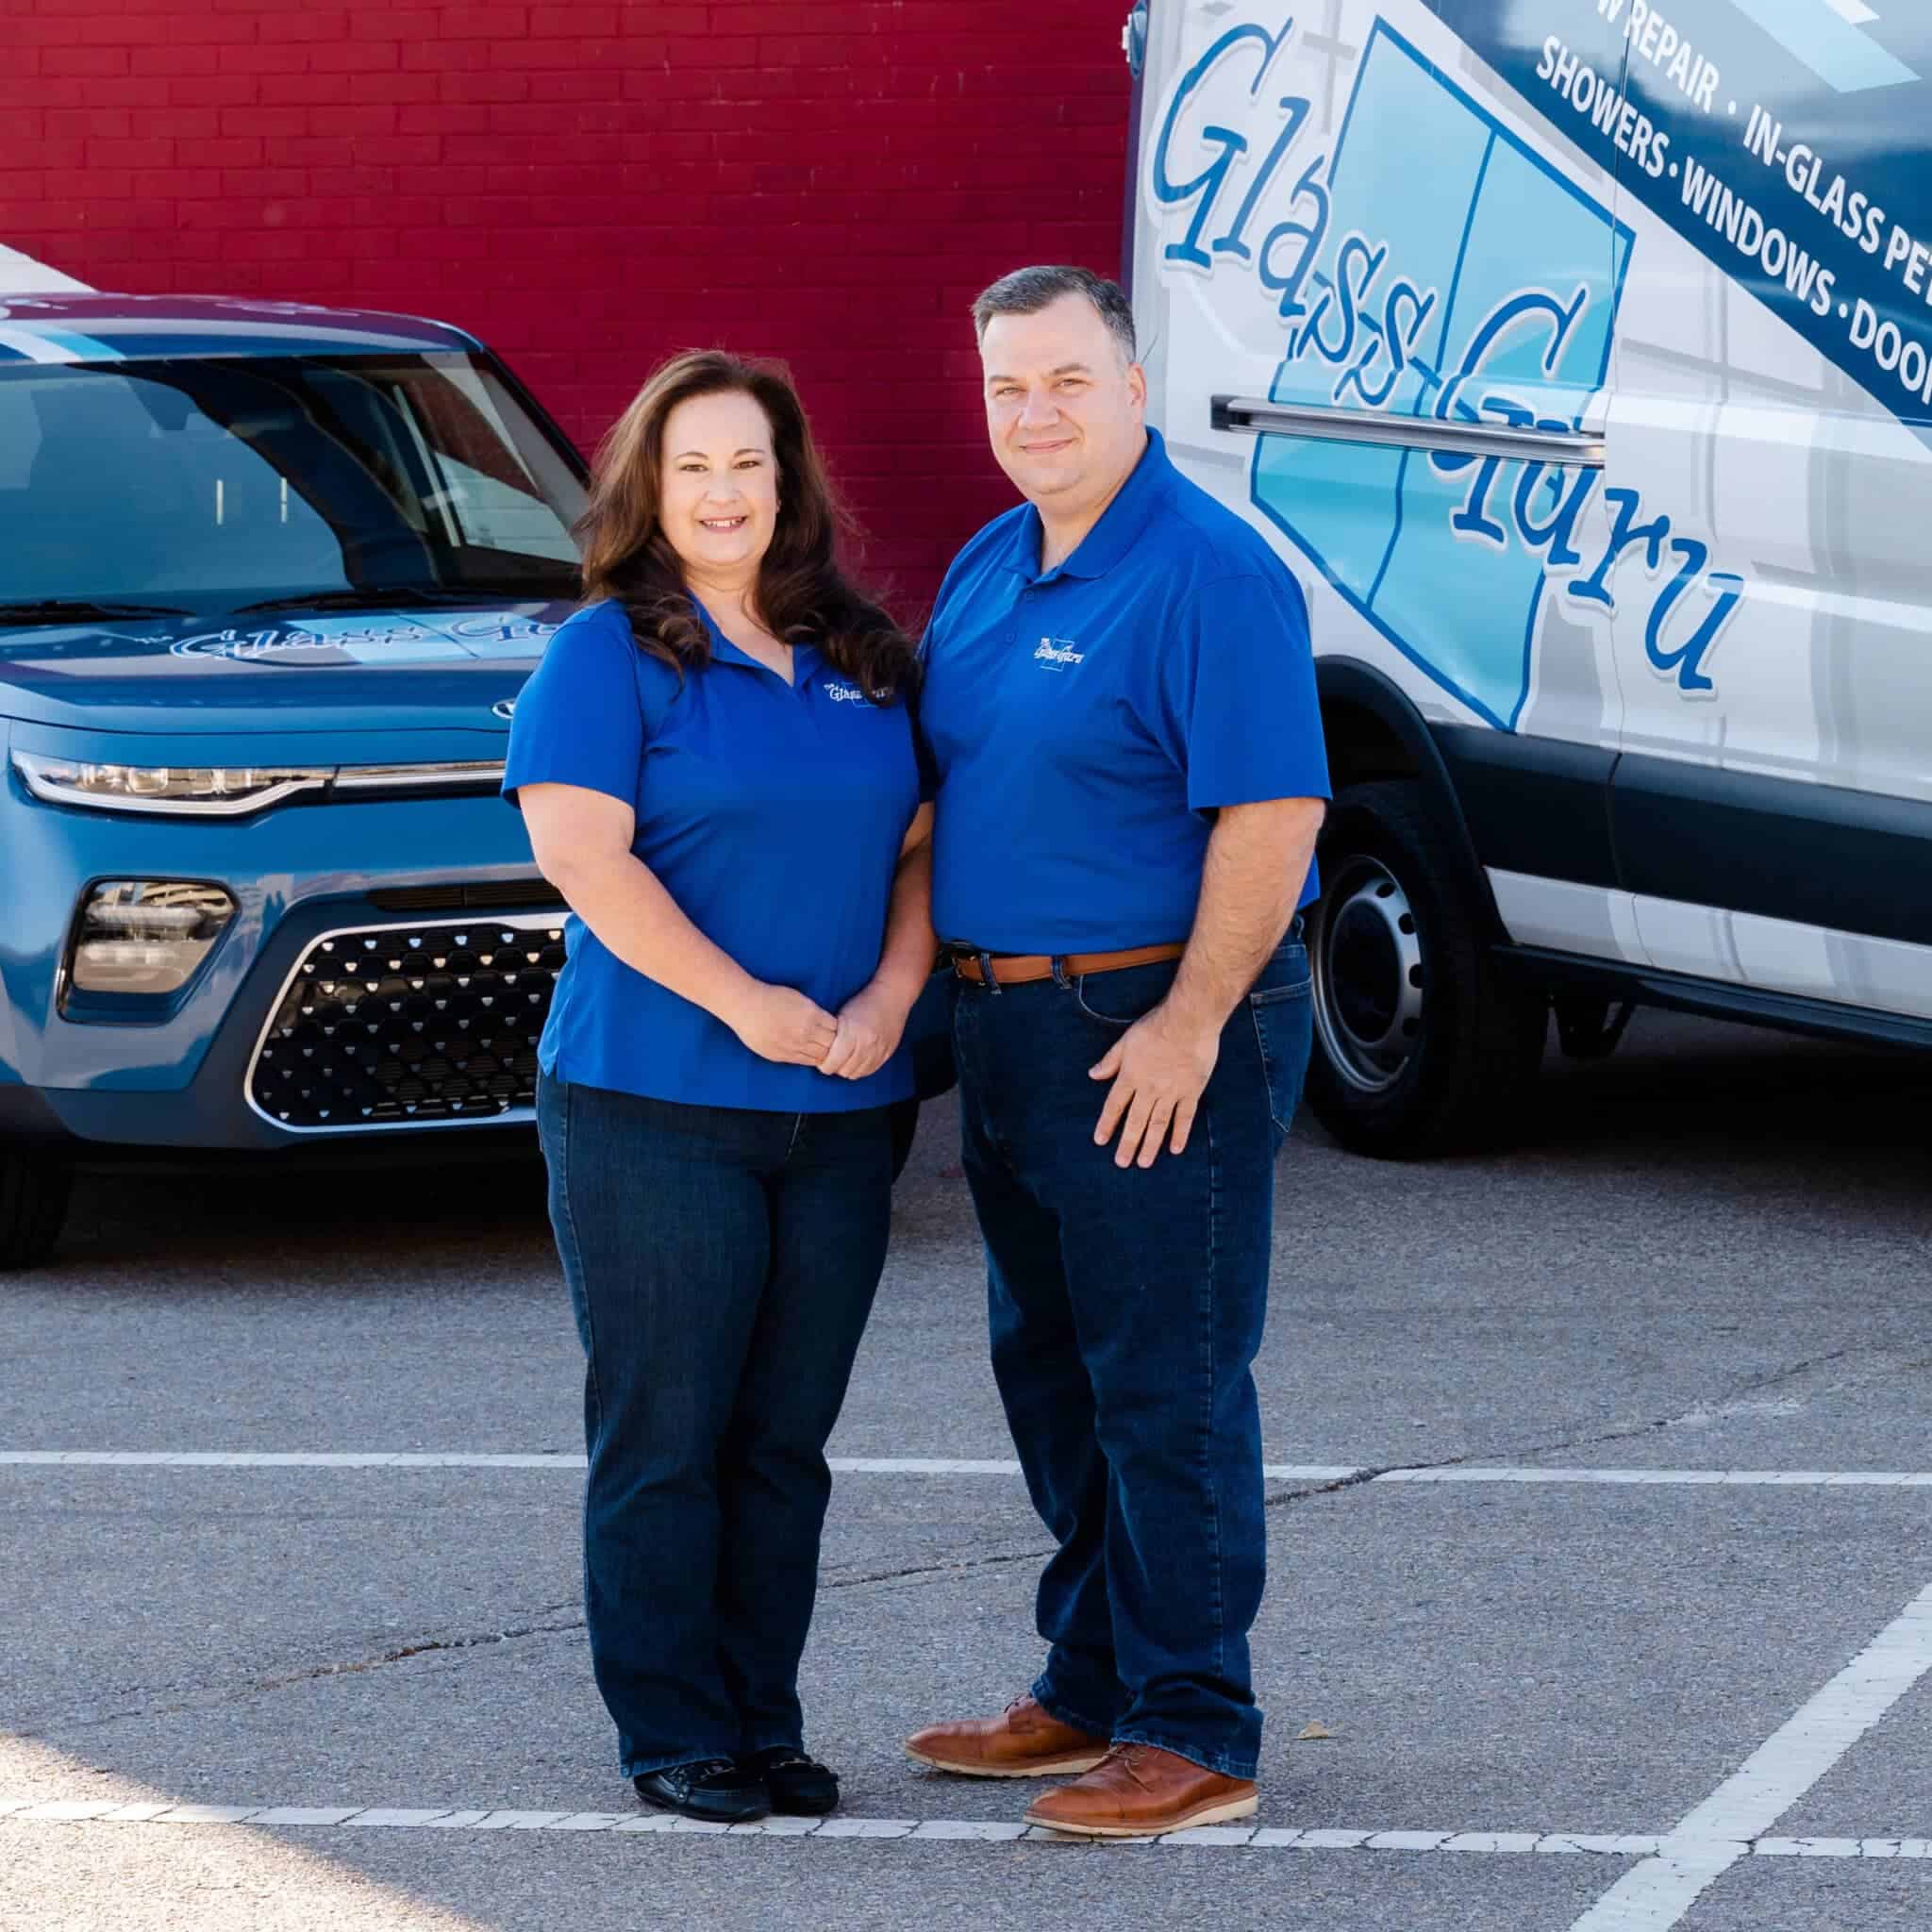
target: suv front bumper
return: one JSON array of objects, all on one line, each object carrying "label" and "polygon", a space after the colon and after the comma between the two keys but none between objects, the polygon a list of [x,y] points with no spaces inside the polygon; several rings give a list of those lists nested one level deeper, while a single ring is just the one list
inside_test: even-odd
[{"label": "suv front bumper", "polygon": [[[270,1150],[364,1139],[483,1129],[529,1119],[536,1046],[563,955],[564,909],[535,870],[520,817],[494,797],[394,800],[287,808],[239,824],[126,818],[27,800],[14,785],[4,802],[10,908],[0,941],[0,1136],[132,1150]],[[97,997],[62,1011],[62,980],[77,907],[94,882],[116,878],[200,880],[223,884],[237,902],[236,917],[169,1010],[119,1022]]]}]

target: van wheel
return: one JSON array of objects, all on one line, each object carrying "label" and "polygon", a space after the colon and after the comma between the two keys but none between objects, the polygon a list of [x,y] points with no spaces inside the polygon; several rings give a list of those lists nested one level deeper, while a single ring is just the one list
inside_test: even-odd
[{"label": "van wheel", "polygon": [[65,1163],[36,1153],[0,1147],[0,1274],[39,1267],[50,1259],[66,1216],[71,1189],[71,1172]]},{"label": "van wheel", "polygon": [[1504,980],[1491,960],[1480,909],[1461,882],[1459,858],[1434,824],[1419,784],[1385,781],[1348,787],[1328,814],[1318,851],[1324,890],[1308,924],[1316,1042],[1307,1083],[1310,1107],[1326,1129],[1350,1150],[1382,1158],[1410,1158],[1493,1142],[1510,1131],[1540,1062],[1547,1021],[1547,999]]}]

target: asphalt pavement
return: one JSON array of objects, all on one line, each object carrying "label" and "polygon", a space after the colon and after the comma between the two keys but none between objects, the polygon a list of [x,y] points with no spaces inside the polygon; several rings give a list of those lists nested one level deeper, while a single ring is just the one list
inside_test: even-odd
[{"label": "asphalt pavement", "polygon": [[841,1817],[818,1831],[690,1832],[636,1807],[590,1676],[579,1605],[580,1365],[531,1160],[332,1176],[188,1174],[88,1178],[55,1266],[0,1283],[0,1927],[458,1931],[1151,1924],[1427,1932],[1919,1932],[1932,1921],[1932,1063],[1644,1014],[1607,1065],[1550,1063],[1536,1115],[1514,1150],[1417,1167],[1357,1160],[1304,1122],[1282,1158],[1271,1328],[1258,1370],[1271,1482],[1271,1591],[1254,1641],[1267,1730],[1258,1818],[1183,1841],[1093,1846],[1019,1833],[1026,1787],[944,1778],[904,1758],[903,1736],[934,1717],[997,1710],[1039,1668],[1030,1591],[1047,1541],[1026,1504],[985,1357],[983,1275],[948,1103],[930,1108],[899,1196],[892,1257],[833,1452],[840,1464],[806,1690],[810,1744],[845,1774]]}]

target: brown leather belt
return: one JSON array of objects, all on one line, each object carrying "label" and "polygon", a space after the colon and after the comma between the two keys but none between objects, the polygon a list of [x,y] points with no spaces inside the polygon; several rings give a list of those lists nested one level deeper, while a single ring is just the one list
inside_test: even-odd
[{"label": "brown leather belt", "polygon": [[[1107,952],[1061,956],[1059,964],[1066,976],[1075,977],[1179,958],[1186,949],[1184,941]],[[1056,960],[1050,956],[991,956],[992,982],[995,986],[1019,985],[1053,977]],[[980,955],[956,950],[951,963],[957,975],[977,985],[987,983]]]}]

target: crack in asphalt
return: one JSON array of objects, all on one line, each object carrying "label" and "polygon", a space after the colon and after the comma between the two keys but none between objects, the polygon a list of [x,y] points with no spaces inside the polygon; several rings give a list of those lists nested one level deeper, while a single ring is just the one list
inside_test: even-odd
[{"label": "crack in asphalt", "polygon": [[[125,1722],[226,1707],[276,1690],[324,1679],[372,1672],[422,1656],[469,1652],[539,1635],[564,1634],[586,1627],[582,1615],[558,1623],[530,1621],[504,1628],[418,1640],[366,1657],[330,1661],[271,1676],[253,1678],[240,1684],[92,1715],[58,1718],[34,1730],[21,1730],[19,1736],[53,1743],[55,1731],[94,1730]],[[568,1603],[542,1607],[532,1614],[533,1620],[573,1607]]]},{"label": "crack in asphalt", "polygon": [[[586,1618],[579,1616],[558,1623],[529,1623],[496,1631],[475,1632],[449,1638],[425,1640],[388,1651],[369,1658],[326,1664],[257,1684],[257,1690],[273,1690],[329,1676],[360,1674],[425,1655],[472,1651],[533,1636],[565,1633],[586,1627]],[[567,1604],[547,1607],[538,1614],[570,1608]]]},{"label": "crack in asphalt", "polygon": [[1674,1415],[1514,1452],[1530,1456],[1551,1455],[1575,1448],[1588,1448],[1653,1435],[1747,1397],[1796,1380],[1809,1373],[1859,1352],[1849,1345],[1743,1380],[1726,1391],[1707,1396]]},{"label": "crack in asphalt", "polygon": [[[1668,1416],[1588,1434],[1571,1435],[1557,1441],[1508,1449],[1511,1458],[1538,1457],[1630,1441],[1657,1433],[1751,1395],[1774,1389],[1859,1352],[1850,1344],[1741,1381],[1725,1394],[1704,1397],[1688,1408]],[[1392,1474],[1450,1469],[1490,1460],[1482,1452],[1472,1450],[1448,1457],[1369,1466],[1330,1481],[1282,1490],[1266,1497],[1264,1507],[1274,1508],[1370,1485]]]},{"label": "crack in asphalt", "polygon": [[924,1563],[838,1576],[822,1584],[823,1591],[883,1583],[933,1580],[1024,1561],[1040,1561],[1054,1555],[1054,1545],[1015,1551],[1011,1550],[947,1561]]}]

